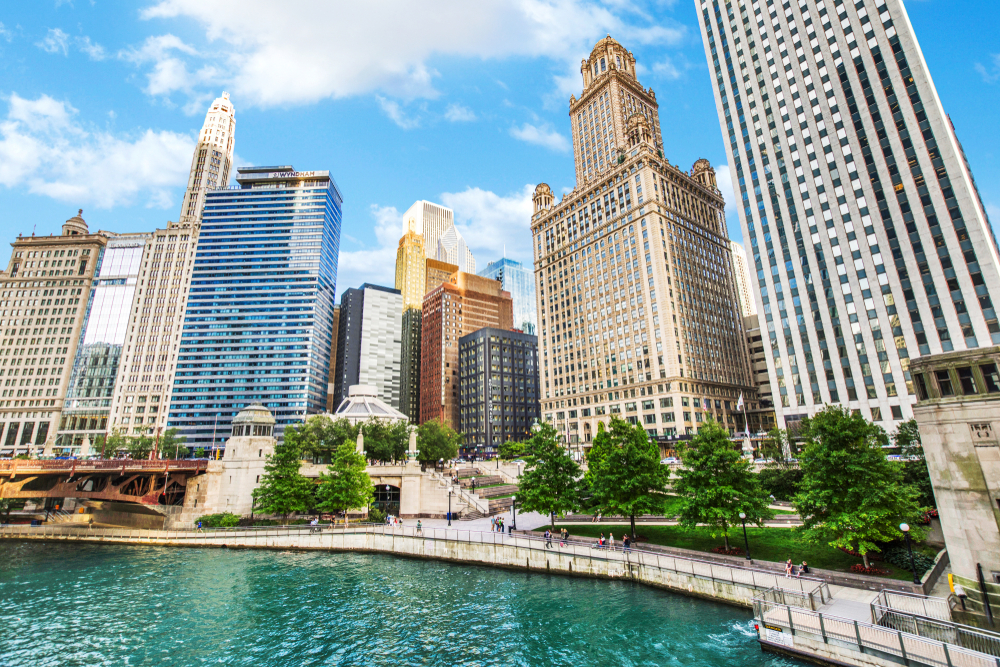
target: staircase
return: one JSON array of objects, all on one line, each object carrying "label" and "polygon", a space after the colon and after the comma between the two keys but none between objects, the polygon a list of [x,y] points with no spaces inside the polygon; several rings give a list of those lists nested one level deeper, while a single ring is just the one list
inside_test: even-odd
[{"label": "staircase", "polygon": [[477,468],[450,469],[447,474],[458,478],[458,484],[461,489],[471,493],[473,486],[471,479],[475,478],[475,497],[486,501],[488,505],[488,515],[471,509],[463,514],[463,518],[481,518],[494,515],[508,511],[513,503],[511,496],[516,494],[519,488],[511,476],[504,473],[498,474],[494,471]]}]

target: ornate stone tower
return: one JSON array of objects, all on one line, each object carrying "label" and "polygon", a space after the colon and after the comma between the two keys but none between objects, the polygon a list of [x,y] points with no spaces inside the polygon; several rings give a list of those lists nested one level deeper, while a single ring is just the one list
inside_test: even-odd
[{"label": "ornate stone tower", "polygon": [[209,190],[227,186],[235,148],[235,111],[227,92],[223,92],[221,97],[216,99],[209,108],[193,156],[188,185],[182,205],[180,223],[200,222],[205,198],[205,193]]}]

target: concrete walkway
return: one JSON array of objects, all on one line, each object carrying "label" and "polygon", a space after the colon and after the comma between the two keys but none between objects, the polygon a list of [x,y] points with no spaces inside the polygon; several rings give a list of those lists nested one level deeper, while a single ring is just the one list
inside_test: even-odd
[{"label": "concrete walkway", "polygon": [[868,623],[872,622],[870,605],[879,594],[873,591],[839,586],[831,586],[832,601],[820,607],[817,611],[826,615]]},{"label": "concrete walkway", "polygon": [[[523,513],[518,511],[516,521],[518,530],[531,530],[549,524],[548,516],[535,512]],[[491,517],[484,517],[479,519],[469,520],[454,520],[450,523],[452,529],[488,532],[491,528]],[[448,521],[444,519],[420,519],[422,526],[429,528],[448,528]],[[505,523],[505,533],[512,524],[511,512],[509,511],[496,516],[502,516]],[[403,521],[405,527],[415,527],[417,519],[407,519]]]}]

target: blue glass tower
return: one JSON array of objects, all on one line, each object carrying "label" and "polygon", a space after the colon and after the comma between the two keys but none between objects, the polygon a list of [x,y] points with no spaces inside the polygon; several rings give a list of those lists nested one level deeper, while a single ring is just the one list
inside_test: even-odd
[{"label": "blue glass tower", "polygon": [[333,315],[342,213],[342,195],[327,171],[296,172],[291,166],[240,168],[236,186],[207,193],[178,358],[168,424],[179,429],[190,447],[223,446],[230,435],[232,418],[245,406],[259,402],[268,408],[277,420],[276,436],[288,425],[325,409],[333,330]]},{"label": "blue glass tower", "polygon": [[534,274],[532,269],[524,267],[522,263],[506,258],[488,264],[478,275],[500,281],[503,289],[511,294],[513,302],[514,327],[521,330],[526,334],[535,335],[537,323]]}]

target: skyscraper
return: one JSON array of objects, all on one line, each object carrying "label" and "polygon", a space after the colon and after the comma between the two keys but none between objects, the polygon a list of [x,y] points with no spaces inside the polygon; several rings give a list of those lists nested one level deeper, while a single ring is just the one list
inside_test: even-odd
[{"label": "skyscraper", "polygon": [[347,397],[351,386],[362,385],[375,387],[383,401],[398,410],[401,401],[402,385],[402,365],[401,361],[403,298],[399,290],[365,283],[359,288],[348,289],[342,294],[337,342],[334,409]]},{"label": "skyscraper", "polygon": [[732,256],[734,272],[741,313],[744,318],[757,313],[751,284],[752,280],[750,276],[745,249],[737,242],[731,241],[730,245]]},{"label": "skyscraper", "polygon": [[111,406],[109,430],[118,429],[131,434],[155,433],[166,426],[181,335],[205,199],[209,191],[227,186],[234,148],[235,110],[226,92],[209,107],[194,151],[189,179],[178,222],[168,222],[167,227],[155,230],[144,246],[141,270],[128,317],[127,337],[118,370]]},{"label": "skyscraper", "polygon": [[488,264],[478,275],[500,281],[503,290],[511,294],[513,301],[514,328],[519,329],[527,334],[536,335],[537,312],[535,298],[534,272],[524,267],[522,263],[506,258]]},{"label": "skyscraper", "polygon": [[460,271],[468,273],[475,273],[476,268],[475,259],[467,246],[464,238],[458,231],[453,225],[445,230],[438,239],[437,260],[457,265]]},{"label": "skyscraper", "polygon": [[688,173],[663,158],[655,94],[637,81],[634,57],[611,37],[601,40],[582,64],[583,92],[569,100],[577,179],[576,187],[557,203],[550,187],[543,183],[535,189],[532,221],[542,369],[542,415],[573,443],[592,441],[599,423],[615,415],[644,426],[652,436],[688,435],[710,416],[735,431],[737,399],[752,394],[752,382],[724,216],[724,203],[708,160],[698,160]]},{"label": "skyscraper", "polygon": [[407,231],[400,240],[396,258],[395,288],[401,292],[403,299],[401,363],[401,403],[398,409],[408,416],[412,423],[419,423],[420,340],[421,334],[421,308],[426,286],[426,259],[423,236],[413,231]]},{"label": "skyscraper", "polygon": [[182,204],[180,223],[197,223],[201,219],[206,193],[211,190],[227,186],[235,148],[235,111],[227,92],[223,92],[221,97],[216,99],[209,108],[193,155],[188,184]]},{"label": "skyscraper", "polygon": [[342,195],[327,171],[296,172],[292,166],[240,168],[236,188],[208,192],[192,277],[171,400],[168,426],[175,427],[195,446],[219,444],[230,436],[230,418],[245,406],[260,401],[275,417],[279,434],[287,424],[300,422],[307,414],[322,412],[326,405],[341,220]]},{"label": "skyscraper", "polygon": [[997,246],[964,154],[940,101],[901,0],[876,0],[776,3],[772,0],[737,7],[709,0],[698,2],[704,45],[716,85],[715,94],[721,126],[729,145],[732,181],[737,187],[744,238],[749,240],[770,355],[767,363],[780,426],[814,413],[826,403],[842,403],[887,426],[912,416],[913,392],[909,358],[1000,343],[1000,326],[992,299],[1000,281]]},{"label": "skyscraper", "polygon": [[428,201],[418,200],[403,214],[403,222],[402,235],[412,232],[421,235],[424,240],[424,246],[427,258],[436,259],[439,239],[447,229],[454,226],[454,219],[453,210]]},{"label": "skyscraper", "polygon": [[[124,234],[112,236],[98,259],[97,273],[89,293],[85,310],[87,315],[81,331],[81,339],[74,360],[55,444],[55,451],[62,453],[84,454],[84,445],[92,453],[99,451],[99,442],[108,432],[109,418],[115,383],[126,339],[129,320],[128,316],[139,281],[144,247],[151,234]],[[163,406],[150,404],[149,409],[153,414]],[[138,424],[143,422],[142,417],[135,415]]]},{"label": "skyscraper", "polygon": [[0,447],[0,455],[10,456],[49,449],[54,443],[69,380],[86,316],[88,300],[101,253],[109,239],[105,232],[90,233],[81,211],[64,223],[60,236],[17,236],[7,271],[0,274],[0,377],[0,429],[4,429]]},{"label": "skyscraper", "polygon": [[513,314],[511,297],[496,281],[456,271],[448,281],[432,289],[425,297],[422,310],[421,393],[420,422],[436,419],[442,419],[456,429],[460,427],[459,370],[459,338],[487,326],[508,330],[512,327]]}]

